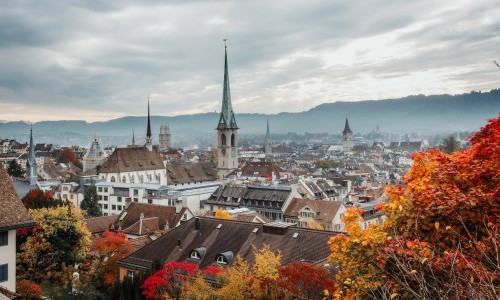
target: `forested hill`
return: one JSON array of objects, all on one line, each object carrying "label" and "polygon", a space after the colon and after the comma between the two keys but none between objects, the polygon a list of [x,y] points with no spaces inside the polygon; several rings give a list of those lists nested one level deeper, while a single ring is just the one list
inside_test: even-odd
[{"label": "forested hill", "polygon": [[[404,98],[372,101],[342,102],[324,103],[307,111],[296,113],[280,113],[275,115],[238,113],[237,106],[235,111],[240,134],[265,134],[266,118],[269,117],[271,132],[276,133],[297,132],[295,133],[316,132],[341,133],[347,115],[351,128],[355,132],[365,133],[374,130],[378,125],[381,131],[405,133],[414,132],[429,134],[453,132],[459,130],[476,130],[485,124],[486,120],[497,116],[500,112],[500,88],[487,92],[474,92],[458,95],[409,96]],[[138,139],[142,138],[146,130],[146,116],[142,117],[125,117],[103,122],[88,123],[84,121],[46,121],[33,124],[35,136],[39,135],[39,142],[50,142],[65,144],[55,140],[44,140],[54,136],[80,136],[84,138],[96,134],[101,137],[120,137],[131,136],[133,129]],[[157,136],[161,122],[169,123],[173,139],[194,142],[199,138],[214,134],[214,130],[218,121],[218,113],[205,113],[170,117],[164,116],[152,116],[153,134]],[[26,136],[29,131],[29,125],[23,122],[0,123],[0,138],[15,138]]]}]

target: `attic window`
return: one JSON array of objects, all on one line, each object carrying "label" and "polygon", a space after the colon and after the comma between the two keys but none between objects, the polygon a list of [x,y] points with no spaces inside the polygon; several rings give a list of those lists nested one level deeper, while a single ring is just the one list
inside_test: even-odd
[{"label": "attic window", "polygon": [[299,233],[295,232],[297,233],[294,233],[292,237],[295,239],[298,237]]},{"label": "attic window", "polygon": [[252,232],[252,233],[256,234],[258,232],[259,228],[254,228]]},{"label": "attic window", "polygon": [[216,229],[220,229],[222,226],[222,224],[218,224],[216,228]]},{"label": "attic window", "polygon": [[219,254],[216,259],[217,264],[223,265],[227,265],[231,263],[233,259],[234,255],[232,251],[227,251],[223,253],[221,253]]},{"label": "attic window", "polygon": [[195,249],[190,252],[189,258],[197,260],[201,260],[205,255],[206,251],[206,248],[204,247],[200,247]]}]

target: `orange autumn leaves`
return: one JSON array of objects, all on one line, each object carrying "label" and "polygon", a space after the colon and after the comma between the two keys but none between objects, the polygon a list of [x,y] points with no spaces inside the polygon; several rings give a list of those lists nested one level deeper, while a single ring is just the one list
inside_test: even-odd
[{"label": "orange autumn leaves", "polygon": [[389,214],[385,225],[372,225],[366,230],[360,230],[358,223],[360,212],[354,209],[346,214],[345,222],[349,237],[337,236],[330,241],[332,253],[329,259],[333,263],[339,265],[337,297],[351,299],[363,296],[374,298],[392,297],[413,298],[489,298],[500,293],[500,264],[499,260],[500,236],[500,118],[495,118],[470,138],[471,148],[450,154],[435,149],[413,155],[414,164],[404,179],[406,186],[390,186],[385,191],[391,201],[381,206],[381,210]]}]

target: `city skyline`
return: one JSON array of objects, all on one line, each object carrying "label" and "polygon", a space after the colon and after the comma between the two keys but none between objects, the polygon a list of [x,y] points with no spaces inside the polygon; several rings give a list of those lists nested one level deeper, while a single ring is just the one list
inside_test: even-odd
[{"label": "city skyline", "polygon": [[152,1],[137,3],[127,1],[110,4],[102,2],[66,2],[50,1],[28,5],[17,2],[1,4],[0,59],[0,121],[78,120],[99,121],[126,116],[145,116],[147,97],[150,92],[152,114],[168,116],[219,111],[222,96],[224,49],[223,38],[228,38],[228,58],[234,109],[236,113],[271,113],[305,111],[324,102],[370,100],[402,97],[414,94],[453,94],[497,88],[498,69],[491,61],[499,58],[498,49],[500,23],[494,18],[500,11],[493,1],[486,1],[452,1],[408,3],[400,4],[394,1],[379,1],[375,3],[359,3],[321,1],[295,2],[234,2],[216,1],[206,2],[188,1],[160,4]]}]

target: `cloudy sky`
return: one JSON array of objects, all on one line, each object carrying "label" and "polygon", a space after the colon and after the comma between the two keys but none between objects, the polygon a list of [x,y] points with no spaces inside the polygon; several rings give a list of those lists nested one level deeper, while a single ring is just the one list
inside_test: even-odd
[{"label": "cloudy sky", "polygon": [[131,115],[145,115],[148,92],[151,96],[152,114],[169,116],[220,110],[222,92],[224,48],[222,39],[227,37],[232,98],[235,112],[274,113],[285,111],[303,111],[325,102],[394,98],[414,94],[435,94],[485,91],[499,87],[500,70],[493,65],[492,60],[500,60],[500,6],[496,0],[343,1],[184,1],[158,1],[15,0],[0,2],[0,120],[25,120],[30,121],[68,119],[96,121]]}]

